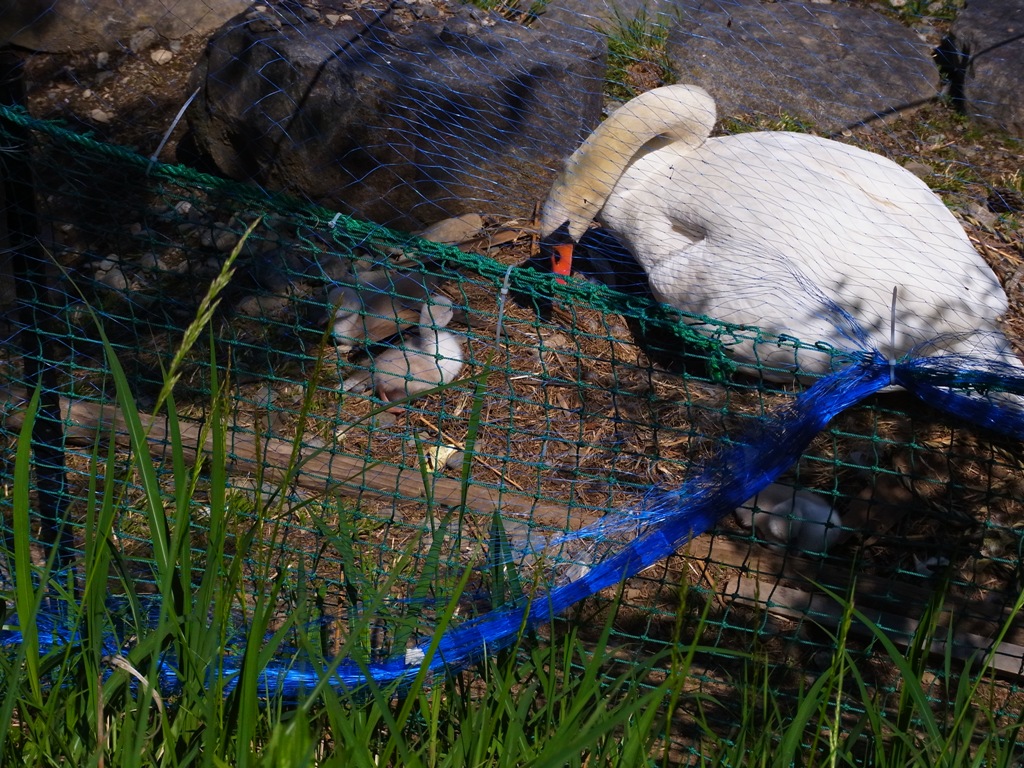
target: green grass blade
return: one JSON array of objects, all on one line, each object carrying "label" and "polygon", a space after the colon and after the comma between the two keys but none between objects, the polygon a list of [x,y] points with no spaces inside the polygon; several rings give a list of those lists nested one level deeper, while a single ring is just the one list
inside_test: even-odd
[{"label": "green grass blade", "polygon": [[32,564],[30,545],[31,541],[31,507],[29,497],[31,482],[32,433],[40,401],[40,390],[36,389],[33,393],[27,408],[23,425],[17,440],[12,498],[12,509],[14,536],[15,586],[14,590],[15,604],[22,640],[19,655],[25,666],[25,675],[33,705],[40,707],[44,704],[39,663],[40,655],[39,631],[32,617],[38,616],[46,581],[38,574]]}]

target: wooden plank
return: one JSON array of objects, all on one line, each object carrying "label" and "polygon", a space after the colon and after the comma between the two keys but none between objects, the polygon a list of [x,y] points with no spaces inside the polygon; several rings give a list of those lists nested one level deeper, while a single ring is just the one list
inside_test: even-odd
[{"label": "wooden plank", "polygon": [[[844,616],[844,608],[829,597],[741,575],[729,580],[723,592],[732,602],[798,620],[805,619],[834,628],[838,627]],[[940,626],[930,644],[930,652],[940,656],[947,654],[958,660],[976,662],[984,659],[993,647],[993,639],[970,632],[956,631],[950,634]],[[920,627],[920,622],[913,617],[858,604],[857,608],[874,624],[885,629],[890,640],[901,649],[909,648],[911,640]],[[1004,674],[1024,679],[1024,646],[1009,642],[1002,642],[996,648],[990,659],[990,666]],[[873,633],[867,625],[855,618],[849,628],[859,636],[874,637]]]},{"label": "wooden plank", "polygon": [[[402,467],[365,458],[339,454],[326,449],[304,448],[298,454],[299,471],[290,479],[293,485],[318,493],[340,493],[347,496],[426,501],[427,495],[420,467]],[[562,529],[578,510],[513,491],[472,482],[466,487],[466,507],[468,512],[490,517],[496,510],[509,517]],[[228,424],[226,438],[230,460],[229,472],[254,475],[262,468],[263,477],[271,481],[285,480],[293,455],[293,441],[257,436],[248,428]],[[61,397],[61,413],[66,425],[66,439],[69,444],[90,446],[112,434],[117,444],[128,448],[130,443],[123,414],[112,404],[72,400]],[[150,454],[159,459],[170,459],[169,430],[166,417],[140,413],[141,422],[147,431]],[[180,419],[181,440],[187,460],[193,461],[201,454],[210,454],[213,440],[203,433],[203,424]],[[442,476],[431,476],[430,495],[436,505],[459,506],[464,489],[460,480]],[[27,399],[24,391],[3,390],[6,427],[13,430],[20,428]]]}]

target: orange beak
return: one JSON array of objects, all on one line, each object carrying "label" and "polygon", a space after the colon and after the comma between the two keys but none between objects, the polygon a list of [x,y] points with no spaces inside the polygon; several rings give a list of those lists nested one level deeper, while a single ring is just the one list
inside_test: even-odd
[{"label": "orange beak", "polygon": [[[560,244],[552,246],[552,271],[557,275],[567,277],[571,275],[572,267],[573,245],[571,242],[566,244]],[[558,283],[564,283],[564,280],[559,279]]]}]

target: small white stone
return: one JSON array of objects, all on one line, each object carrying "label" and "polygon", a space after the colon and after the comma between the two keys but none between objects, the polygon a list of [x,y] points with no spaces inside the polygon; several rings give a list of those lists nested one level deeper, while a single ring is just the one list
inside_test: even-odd
[{"label": "small white stone", "polygon": [[108,123],[114,115],[98,108],[90,111],[90,118],[96,122],[101,123]]},{"label": "small white stone", "polygon": [[98,279],[106,286],[111,289],[117,291],[125,291],[129,286],[129,282],[127,276],[119,269],[111,269],[110,271],[97,274]]},{"label": "small white stone", "polygon": [[173,59],[174,55],[170,50],[160,48],[152,51],[150,57],[153,62],[158,65],[164,65],[168,63]]},{"label": "small white stone", "polygon": [[233,250],[239,239],[238,235],[230,230],[225,229],[217,233],[213,237],[213,244],[220,252],[229,252]]}]

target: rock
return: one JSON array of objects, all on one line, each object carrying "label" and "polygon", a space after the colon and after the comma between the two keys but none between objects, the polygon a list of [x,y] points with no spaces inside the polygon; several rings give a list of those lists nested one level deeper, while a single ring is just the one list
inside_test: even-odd
[{"label": "rock", "polygon": [[258,318],[275,318],[286,316],[290,308],[290,299],[286,296],[273,296],[250,294],[239,300],[235,306],[235,311],[242,315]]},{"label": "rock", "polygon": [[153,51],[150,55],[151,60],[158,65],[167,65],[173,58],[174,54],[169,50],[161,48]]},{"label": "rock", "polygon": [[383,411],[374,414],[370,420],[370,425],[372,429],[387,428],[395,426],[397,422],[397,416],[394,414],[387,411]]},{"label": "rock", "polygon": [[917,161],[909,161],[904,166],[905,168],[919,178],[927,182],[935,173],[931,166]]},{"label": "rock", "polygon": [[720,116],[751,114],[793,117],[824,132],[834,132],[921,105],[939,95],[940,81],[928,47],[913,31],[888,18],[863,8],[837,4],[825,5],[790,2],[762,3],[755,0],[740,0],[727,6],[702,0],[678,0],[679,21],[670,30],[667,50],[680,80],[704,86],[716,99]]},{"label": "rock", "polygon": [[[134,40],[129,46],[134,51],[143,50],[160,38],[178,38],[190,34],[206,35],[249,6],[247,0],[94,0],[85,3],[78,0],[0,0],[0,45],[11,43],[34,51],[53,52],[117,50]],[[141,48],[134,47],[143,40],[134,36],[141,33],[150,41]]]},{"label": "rock", "polygon": [[456,245],[467,241],[479,234],[484,224],[482,217],[475,213],[468,213],[463,215],[442,220],[433,224],[418,234],[422,238],[433,242]]},{"label": "rock", "polygon": [[130,285],[129,279],[119,265],[115,265],[107,269],[97,269],[95,273],[95,278],[97,281],[113,291],[120,292],[126,291]]},{"label": "rock", "polygon": [[238,243],[239,236],[230,230],[222,229],[215,232],[213,239],[213,245],[219,251],[227,253],[232,251]]},{"label": "rock", "polygon": [[351,215],[412,230],[446,217],[491,210],[506,215],[530,216],[535,202],[545,198],[555,170],[599,119],[605,50],[602,36],[591,30],[576,29],[578,41],[561,38],[539,23],[531,29],[454,3],[440,19],[418,19],[410,12],[374,10],[367,3],[340,16],[333,27],[324,20],[311,22],[285,11],[250,12],[230,22],[213,36],[189,86],[202,88],[189,113],[191,141],[203,159],[224,175],[295,193]]},{"label": "rock", "polygon": [[129,39],[129,49],[136,54],[141,53],[155,45],[160,38],[159,33],[152,27],[147,26],[140,29],[131,35]]},{"label": "rock", "polygon": [[1024,137],[1024,28],[1024,0],[972,0],[959,14],[938,53],[951,81],[951,96],[971,118],[1019,137]]},{"label": "rock", "polygon": [[982,205],[978,203],[970,203],[967,207],[967,213],[985,230],[992,231],[993,228],[999,216],[986,205]]}]

